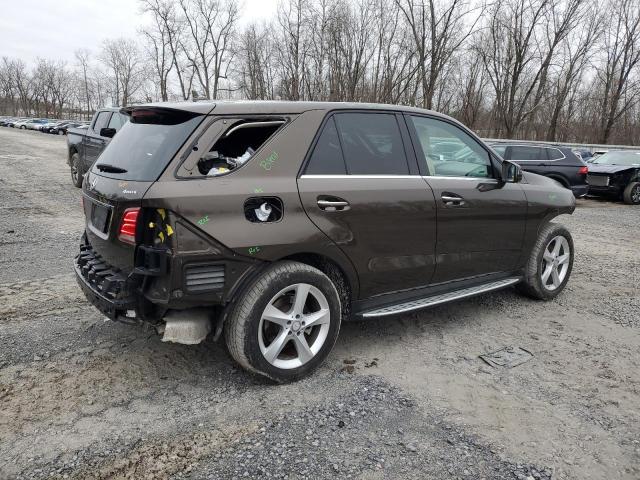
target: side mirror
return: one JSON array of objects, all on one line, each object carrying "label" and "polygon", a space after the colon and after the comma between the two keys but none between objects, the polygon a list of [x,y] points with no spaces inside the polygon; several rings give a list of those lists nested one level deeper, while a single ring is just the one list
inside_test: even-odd
[{"label": "side mirror", "polygon": [[501,178],[504,183],[519,183],[523,178],[522,171],[520,166],[510,161],[504,160],[502,163]]},{"label": "side mirror", "polygon": [[116,129],[112,128],[101,128],[100,131],[100,136],[105,137],[112,138],[116,133]]}]

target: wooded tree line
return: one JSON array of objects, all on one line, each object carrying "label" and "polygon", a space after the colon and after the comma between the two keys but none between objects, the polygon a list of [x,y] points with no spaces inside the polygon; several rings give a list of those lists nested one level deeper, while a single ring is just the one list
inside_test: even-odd
[{"label": "wooded tree line", "polygon": [[281,0],[275,17],[247,25],[241,23],[241,5],[238,0],[138,0],[148,20],[137,39],[109,39],[95,52],[78,50],[74,64],[40,59],[32,69],[19,59],[3,58],[0,67],[0,110],[8,114],[75,115],[106,105],[123,105],[153,100],[229,99],[233,98],[373,102],[412,105],[433,109],[456,117],[484,136],[598,143],[640,144],[640,3],[636,0],[486,0]]}]

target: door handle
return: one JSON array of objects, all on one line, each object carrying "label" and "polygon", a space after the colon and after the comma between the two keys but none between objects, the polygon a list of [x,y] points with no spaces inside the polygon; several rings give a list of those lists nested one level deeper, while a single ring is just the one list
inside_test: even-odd
[{"label": "door handle", "polygon": [[463,198],[455,195],[449,195],[443,194],[441,197],[445,205],[452,206],[462,206],[466,203],[465,202]]},{"label": "door handle", "polygon": [[342,200],[332,200],[320,199],[316,202],[320,209],[328,211],[340,211],[349,209],[349,202]]}]

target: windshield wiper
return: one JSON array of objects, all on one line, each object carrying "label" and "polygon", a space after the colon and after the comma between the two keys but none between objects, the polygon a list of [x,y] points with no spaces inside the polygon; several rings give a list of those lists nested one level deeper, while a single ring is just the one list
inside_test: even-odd
[{"label": "windshield wiper", "polygon": [[113,165],[101,163],[100,164],[96,164],[96,168],[103,172],[114,173],[127,173],[127,170]]}]

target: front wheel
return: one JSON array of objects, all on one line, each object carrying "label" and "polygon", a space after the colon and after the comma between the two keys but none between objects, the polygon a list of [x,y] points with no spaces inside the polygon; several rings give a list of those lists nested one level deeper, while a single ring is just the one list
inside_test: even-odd
[{"label": "front wheel", "polygon": [[82,188],[83,178],[83,171],[82,167],[78,153],[73,153],[71,160],[71,175],[72,183],[78,188]]},{"label": "front wheel", "polygon": [[332,281],[320,270],[302,263],[287,261],[274,264],[249,286],[233,308],[225,324],[225,339],[230,354],[243,368],[268,377],[280,383],[298,380],[319,366],[329,354],[337,338],[341,322],[341,308],[340,297]]},{"label": "front wheel", "polygon": [[631,182],[625,189],[623,193],[623,199],[625,203],[630,204],[636,205],[640,204],[640,182]]},{"label": "front wheel", "polygon": [[550,223],[543,227],[531,252],[525,268],[525,277],[523,281],[518,287],[521,292],[535,299],[550,300],[556,297],[565,287],[569,279],[572,270],[574,255],[574,246],[571,234],[564,226],[554,223]]}]

